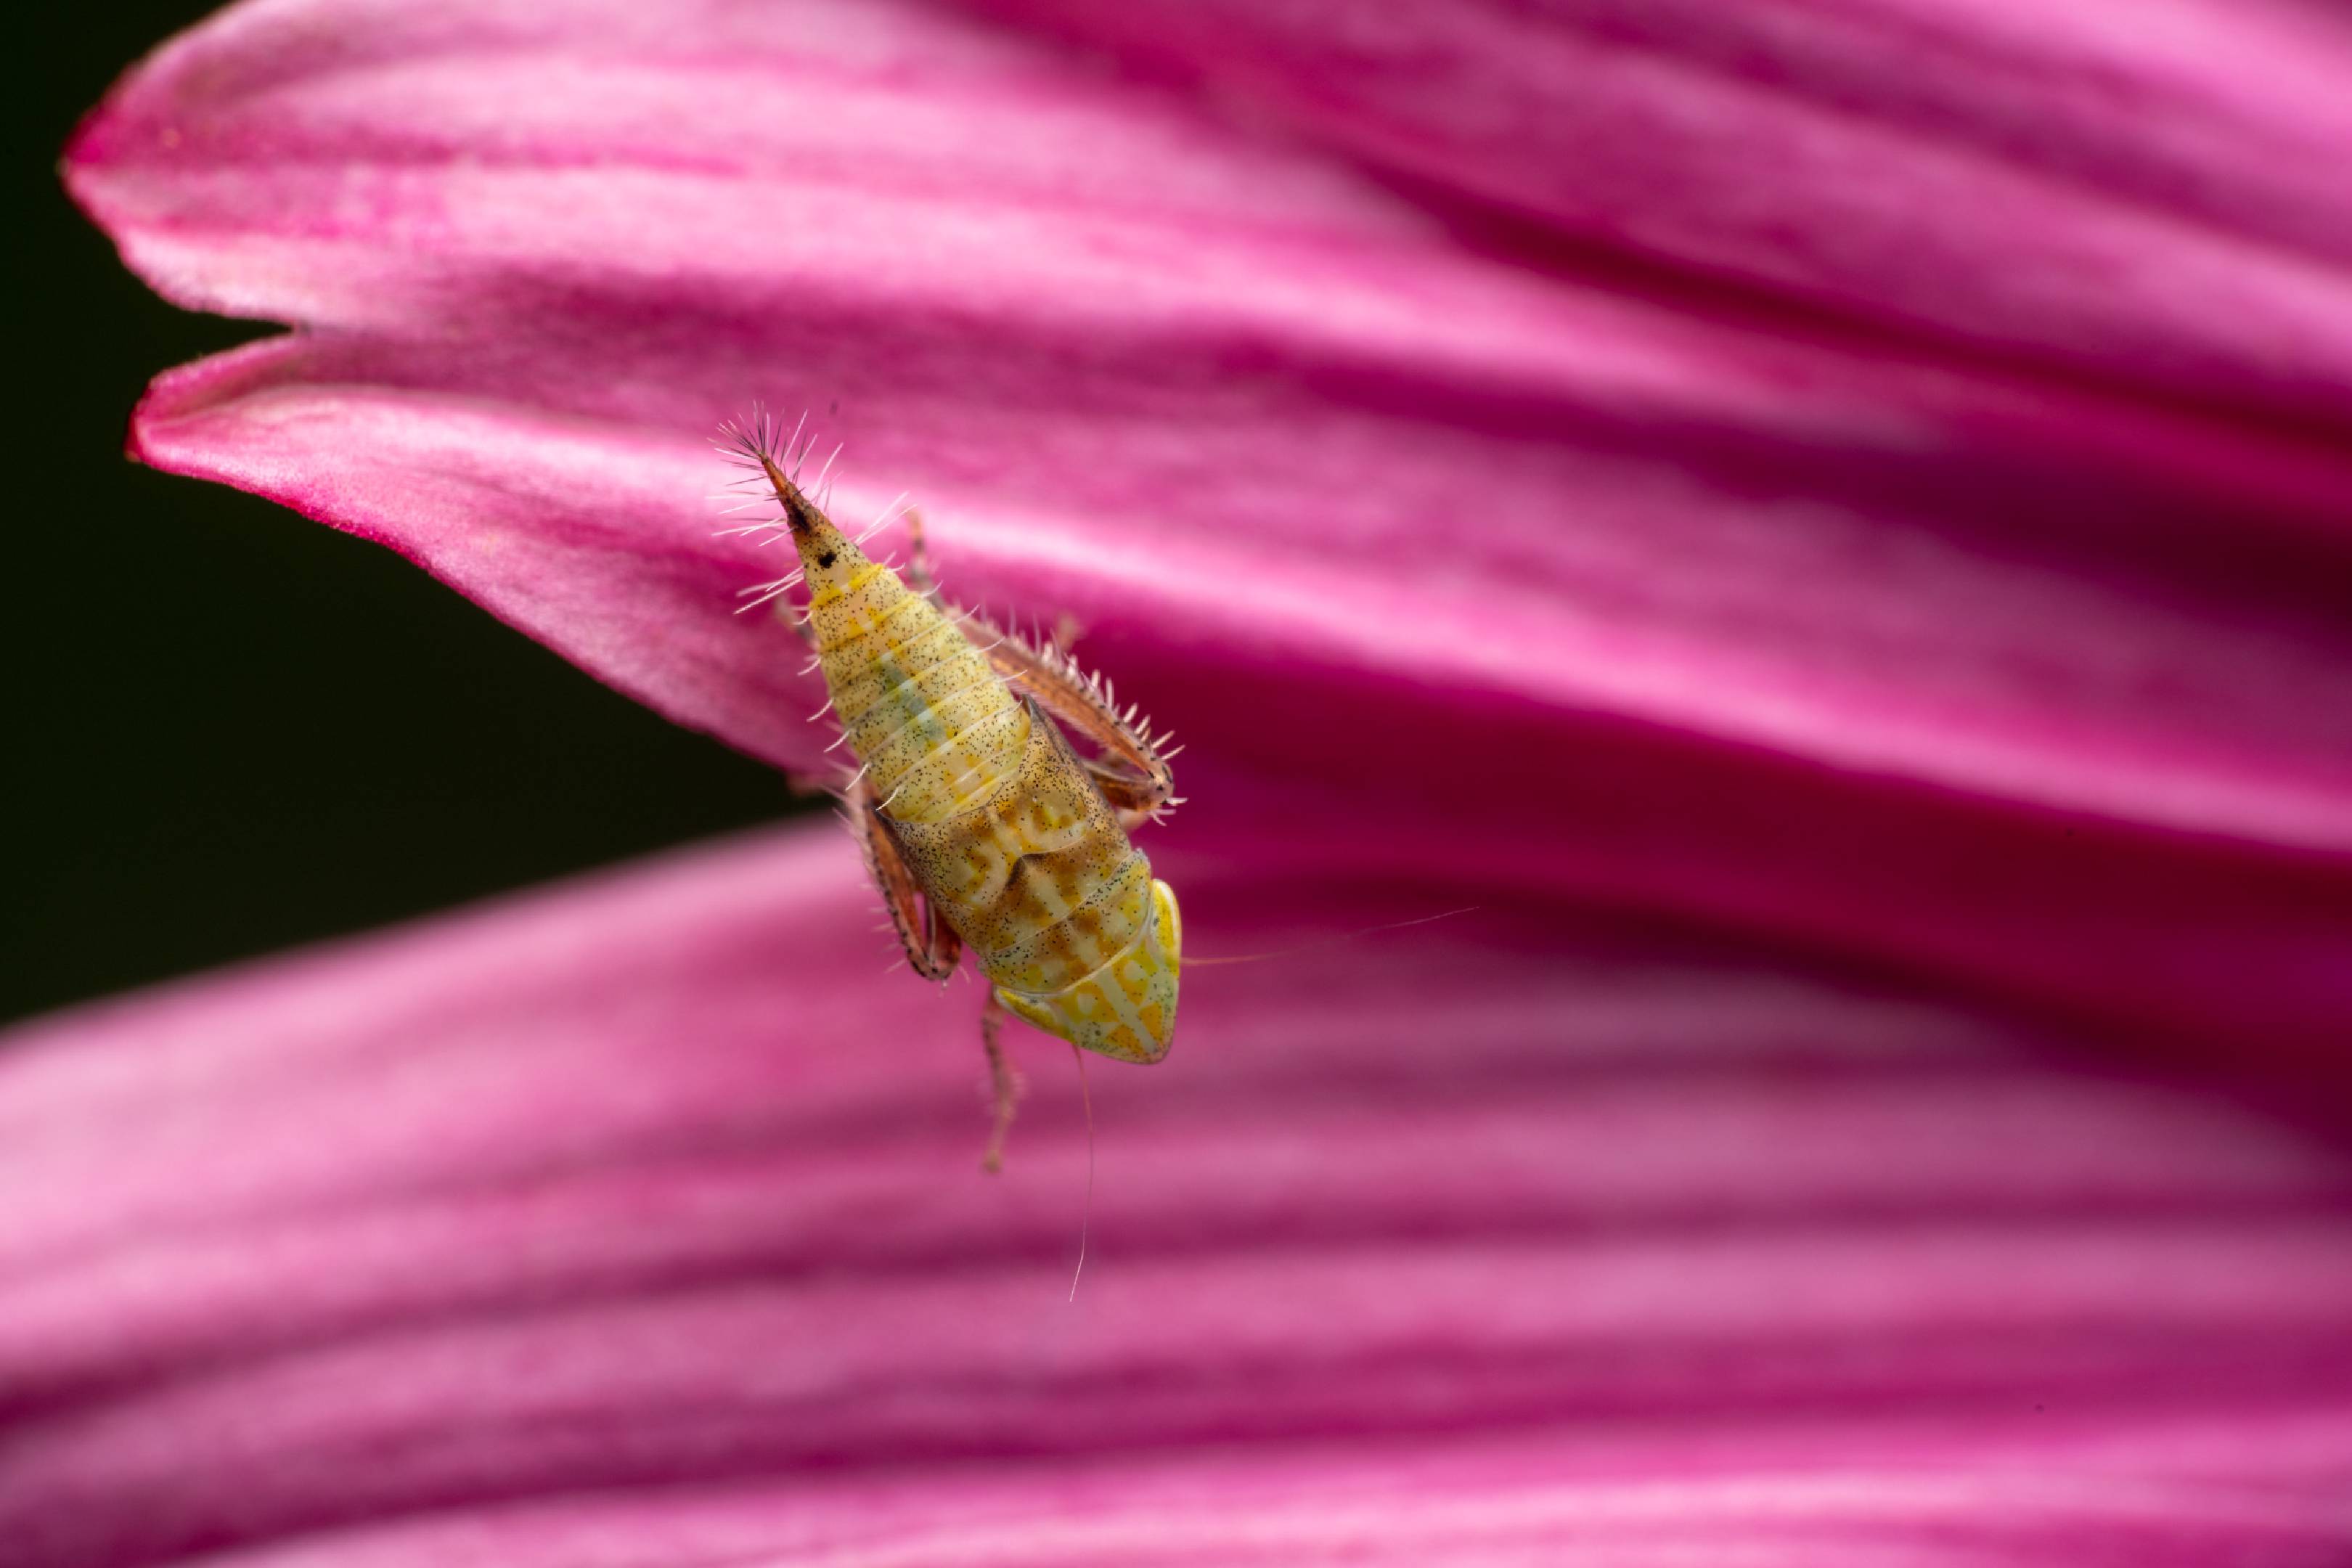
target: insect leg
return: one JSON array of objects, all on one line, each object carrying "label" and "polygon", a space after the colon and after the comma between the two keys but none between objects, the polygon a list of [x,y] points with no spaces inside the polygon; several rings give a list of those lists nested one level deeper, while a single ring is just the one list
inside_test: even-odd
[{"label": "insect leg", "polygon": [[929,601],[935,608],[947,612],[937,580],[931,570],[920,510],[910,506],[904,514],[908,534],[908,560],[901,574],[906,584]]},{"label": "insect leg", "polygon": [[1014,1111],[1018,1086],[1005,1061],[1001,1044],[1001,1032],[1008,1013],[991,986],[981,1016],[981,1034],[989,1068],[994,1119],[991,1135],[982,1160],[982,1170],[992,1174],[1000,1171],[1005,1140]]},{"label": "insect leg", "polygon": [[1029,696],[1061,723],[1099,749],[1104,755],[1078,759],[1112,807],[1139,822],[1174,803],[1171,752],[1162,752],[1132,710],[1118,711],[1096,679],[1081,673],[1064,653],[1051,645],[1034,648],[1012,637],[1000,637],[987,653],[998,674]]},{"label": "insect leg", "polygon": [[914,972],[927,980],[944,981],[953,973],[961,958],[961,941],[921,892],[887,822],[874,806],[869,782],[861,776],[844,793],[847,819]]}]

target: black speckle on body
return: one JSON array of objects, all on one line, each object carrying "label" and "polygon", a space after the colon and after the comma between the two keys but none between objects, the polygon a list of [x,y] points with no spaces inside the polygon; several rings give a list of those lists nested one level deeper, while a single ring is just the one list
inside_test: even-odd
[{"label": "black speckle on body", "polygon": [[836,558],[835,552],[830,550],[825,550],[817,556],[817,564],[821,569],[833,567]]}]

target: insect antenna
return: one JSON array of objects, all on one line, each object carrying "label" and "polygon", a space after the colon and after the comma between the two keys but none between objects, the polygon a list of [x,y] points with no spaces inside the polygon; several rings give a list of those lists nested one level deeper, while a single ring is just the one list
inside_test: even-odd
[{"label": "insect antenna", "polygon": [[1087,1137],[1087,1165],[1078,1253],[1067,1299],[1073,1305],[1087,1258],[1096,1174],[1096,1130],[1084,1052],[1073,1042],[1071,1047],[1078,1072]]},{"label": "insect antenna", "polygon": [[1283,950],[1267,952],[1228,956],[1184,957],[1184,967],[1244,963],[1288,957],[1345,943],[1370,934],[1426,924],[1476,911],[1482,906],[1466,906],[1427,916],[1367,927]]}]

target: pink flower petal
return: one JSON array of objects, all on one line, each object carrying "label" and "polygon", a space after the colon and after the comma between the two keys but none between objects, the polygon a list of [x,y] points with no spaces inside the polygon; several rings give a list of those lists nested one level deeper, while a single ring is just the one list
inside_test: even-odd
[{"label": "pink flower petal", "polygon": [[2352,189],[2337,164],[2352,136],[2352,25],[2341,9],[2294,0],[2121,0],[2053,6],[2032,0],[1570,0],[1537,6],[1490,0],[1368,11],[1341,0],[1153,0],[1108,6],[1065,0],[986,0],[981,10],[1055,26],[1198,82],[1209,102],[1286,123],[1386,169],[1460,191],[1571,239],[2074,372],[2352,426]]},{"label": "pink flower petal", "polygon": [[[1075,1307],[1063,1302],[1087,1159],[1074,1084],[1058,1047],[1020,1037],[1034,1088],[1003,1181],[979,1179],[973,993],[890,977],[848,846],[811,828],[50,1022],[0,1046],[0,1561],[97,1568],[215,1551],[270,1563],[980,1563],[1610,1562],[2313,1563],[2352,1545],[2352,1164],[2342,1150],[2213,1099],[2069,1068],[2050,1037],[1937,1001],[1506,900],[1450,919],[1188,976],[1185,1048],[1149,1073],[1098,1069],[1095,1255]],[[1446,889],[1235,879],[1176,856],[1202,956],[1281,947],[1334,924],[1433,913]]]},{"label": "pink flower petal", "polygon": [[1426,215],[1347,171],[1251,142],[1040,46],[910,7],[806,4],[787,23],[732,6],[291,4],[239,6],[163,50],[121,86],[75,143],[68,178],[134,264],[175,299],[311,329],[164,377],[136,419],[134,448],[150,462],[246,486],[396,548],[663,712],[782,763],[808,764],[823,740],[787,635],[728,608],[773,556],[710,536],[704,431],[757,395],[813,410],[851,447],[839,499],[859,513],[907,487],[926,504],[955,592],[1025,616],[1078,616],[1090,657],[1188,739],[1189,833],[1345,837],[1392,863],[1584,889],[1847,947],[2256,1053],[2331,1051],[2352,1026],[2352,460],[2286,437],[1669,309],[1467,250]]}]

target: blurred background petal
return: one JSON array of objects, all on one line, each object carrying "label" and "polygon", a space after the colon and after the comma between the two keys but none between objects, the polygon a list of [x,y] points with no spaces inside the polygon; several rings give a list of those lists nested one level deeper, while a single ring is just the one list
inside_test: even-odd
[{"label": "blurred background petal", "polygon": [[[969,987],[937,993],[894,976],[850,846],[814,826],[61,1018],[0,1047],[0,1560],[65,1568],[168,1561],[615,1563],[1522,1561],[1577,1547],[1592,1561],[2322,1563],[2352,1542],[2352,1170],[2341,1151],[2212,1097],[2071,1066],[2065,1037],[1946,998],[1558,907],[1496,902],[1450,918],[1188,974],[1184,1046],[1150,1074],[1095,1067],[1094,1259],[1066,1306],[1088,1166],[1076,1080],[1058,1046],[1020,1040],[1032,1087],[1002,1182],[973,1173],[984,1124]],[[1315,941],[1335,923],[1434,914],[1461,890],[1327,875],[1267,882],[1176,855],[1167,868],[1229,957]]]},{"label": "blurred background petal", "polygon": [[1063,0],[978,0],[972,9],[1058,29],[1192,93],[1208,108],[1303,134],[1398,178],[1457,193],[1471,206],[1594,257],[1608,254],[1974,353],[2261,417],[2352,428],[2352,191],[2333,166],[2352,134],[2352,21],[2340,7],[2298,0],[2101,0],[2053,9],[2027,0],[1557,0],[1368,7],[1337,0],[1147,0],[1108,7]]}]

